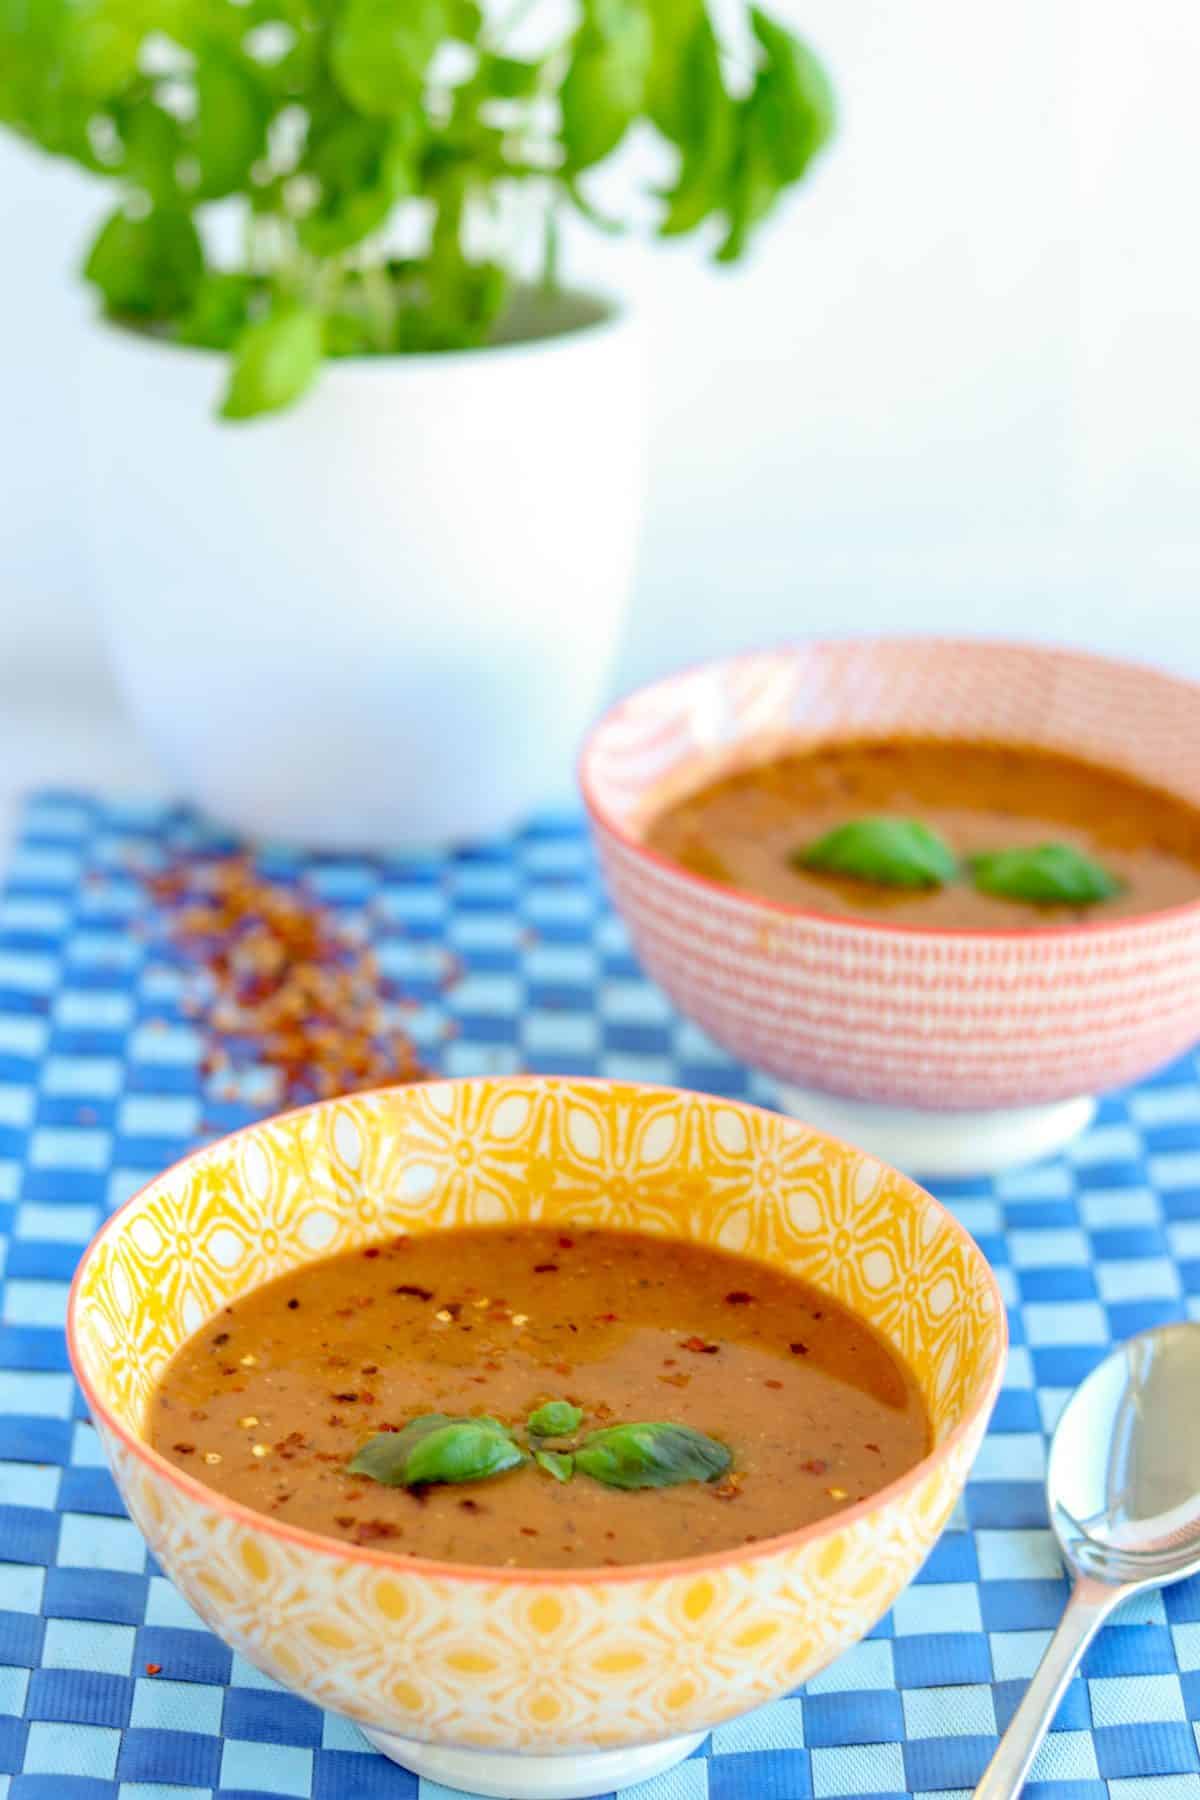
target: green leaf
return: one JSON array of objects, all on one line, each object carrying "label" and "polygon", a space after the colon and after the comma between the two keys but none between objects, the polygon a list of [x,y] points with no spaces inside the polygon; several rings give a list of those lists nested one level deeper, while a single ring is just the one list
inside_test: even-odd
[{"label": "green leaf", "polygon": [[684,64],[688,44],[709,23],[702,0],[647,0],[652,26],[652,53],[646,92],[646,111],[656,127],[671,141],[682,145],[690,141],[693,135],[694,97],[689,93],[684,75]]},{"label": "green leaf", "polygon": [[602,160],[615,149],[643,106],[653,47],[650,19],[641,0],[591,0],[576,38],[561,92],[562,132],[567,171],[577,172]]},{"label": "green leaf", "polygon": [[461,41],[474,43],[483,28],[484,17],[482,9],[476,0],[450,0],[448,34]]},{"label": "green leaf", "polygon": [[256,288],[253,278],[235,273],[215,273],[204,276],[195,292],[190,306],[179,321],[174,334],[178,342],[195,347],[216,350],[231,350],[248,321],[250,301]]},{"label": "green leaf", "polygon": [[533,1455],[535,1462],[561,1484],[570,1480],[574,1472],[574,1457],[569,1454],[534,1448]]},{"label": "green leaf", "polygon": [[489,1478],[521,1464],[524,1455],[502,1425],[490,1418],[455,1418],[431,1413],[409,1422],[400,1432],[379,1434],[363,1444],[347,1466],[349,1474],[364,1475],[386,1485],[412,1487],[440,1484],[460,1484]]},{"label": "green leaf", "polygon": [[98,289],[109,313],[164,320],[185,309],[197,291],[204,272],[203,251],[192,221],[184,212],[154,211],[139,219],[119,210],[106,221],[93,243],[83,267],[84,277]]},{"label": "green leaf", "polygon": [[808,846],[793,852],[789,859],[795,868],[850,877],[878,885],[913,889],[942,886],[956,879],[959,866],[952,850],[938,834],[920,821],[884,816],[856,819],[837,827]]},{"label": "green leaf", "polygon": [[820,62],[800,40],[755,7],[750,19],[763,59],[750,94],[737,106],[735,152],[731,167],[727,205],[729,231],[717,255],[720,262],[734,262],[744,254],[751,230],[771,211],[783,189],[802,178],[814,157],[834,133],[836,115],[832,92]]},{"label": "green leaf", "polygon": [[728,191],[729,173],[735,145],[736,110],[723,82],[717,43],[707,17],[702,16],[684,49],[679,74],[680,91],[677,120],[682,157],[678,180],[668,199],[668,210],[659,230],[666,237],[690,231],[724,204]]},{"label": "green leaf", "polygon": [[611,1426],[589,1435],[574,1453],[575,1469],[609,1486],[628,1490],[666,1487],[694,1481],[707,1482],[727,1472],[733,1459],[728,1447],[692,1428],[662,1421]]},{"label": "green leaf", "polygon": [[220,413],[228,420],[242,420],[281,410],[295,402],[315,380],[323,354],[323,319],[315,308],[295,306],[278,309],[245,329],[237,342],[231,379]]},{"label": "green leaf", "polygon": [[264,152],[269,111],[265,97],[246,65],[217,51],[199,59],[195,73],[196,113],[186,141],[200,168],[199,197],[209,200],[237,191],[245,184],[251,168]]},{"label": "green leaf", "polygon": [[566,1401],[556,1400],[545,1403],[529,1416],[528,1429],[531,1434],[543,1437],[562,1437],[571,1435],[579,1428],[583,1417],[582,1410]]},{"label": "green leaf", "polygon": [[832,89],[819,58],[799,39],[758,8],[751,9],[752,28],[766,59],[755,86],[763,145],[771,157],[781,185],[796,182],[805,174],[811,161],[832,136],[836,125],[836,109]]},{"label": "green leaf", "polygon": [[1085,853],[1067,844],[1049,843],[1034,847],[1014,849],[976,856],[969,861],[975,888],[989,895],[1037,904],[1087,906],[1108,899],[1120,892],[1123,884]]},{"label": "green leaf", "polygon": [[451,33],[447,0],[346,0],[331,38],[330,59],[333,74],[344,94],[360,112],[369,116],[394,117],[415,105],[429,65],[440,43]]},{"label": "green leaf", "polygon": [[527,99],[536,92],[543,73],[543,63],[495,54],[484,54],[480,60],[475,80],[484,96],[495,99]]},{"label": "green leaf", "polygon": [[157,206],[167,208],[179,204],[178,166],[183,144],[182,128],[176,118],[152,101],[142,99],[126,108],[118,104],[116,110],[118,127],[124,148],[123,174],[130,183],[144,190]]},{"label": "green leaf", "polygon": [[61,81],[68,91],[96,100],[116,95],[132,81],[137,71],[138,53],[144,29],[136,8],[120,0],[86,0],[69,8],[62,37]]},{"label": "green leaf", "polygon": [[315,207],[297,228],[303,246],[320,256],[335,256],[382,228],[396,203],[417,192],[419,125],[414,115],[388,122],[349,116],[342,116],[333,127],[313,137],[303,167],[318,179],[321,194]]}]

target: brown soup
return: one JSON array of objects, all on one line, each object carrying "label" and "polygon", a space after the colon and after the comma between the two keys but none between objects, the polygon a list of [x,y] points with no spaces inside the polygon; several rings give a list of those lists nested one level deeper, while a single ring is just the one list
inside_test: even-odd
[{"label": "brown soup", "polygon": [[[1032,928],[1149,913],[1200,898],[1200,812],[1177,797],[1119,772],[1051,752],[1011,745],[944,740],[898,739],[836,743],[782,757],[721,779],[665,808],[650,824],[645,839],[651,847],[695,872],[763,897],[827,914],[880,917],[890,922],[933,927]],[[1112,897],[1083,906],[1038,904],[979,891],[968,878],[939,888],[904,889],[796,867],[790,856],[851,819],[880,814],[916,819],[940,833],[961,858],[1048,842],[1070,845],[1097,861],[1121,886]]]},{"label": "brown soup", "polygon": [[[872,1328],[807,1285],[758,1263],[701,1246],[620,1232],[523,1227],[466,1229],[407,1238],[307,1266],[238,1300],[184,1344],[168,1365],[150,1400],[148,1440],[168,1459],[226,1496],[296,1526],[390,1552],[489,1565],[583,1567],[663,1560],[740,1546],[820,1520],[891,1482],[927,1454],[931,1435],[924,1403],[909,1372]],[[491,1416],[523,1443],[529,1413],[548,1400],[567,1400],[583,1413],[575,1431],[552,1442],[559,1451],[623,1422],[664,1421],[702,1433],[732,1454],[729,1470],[712,1479],[629,1491],[577,1472],[563,1483],[533,1461],[485,1480],[405,1489],[347,1472],[361,1446],[424,1415]]]}]

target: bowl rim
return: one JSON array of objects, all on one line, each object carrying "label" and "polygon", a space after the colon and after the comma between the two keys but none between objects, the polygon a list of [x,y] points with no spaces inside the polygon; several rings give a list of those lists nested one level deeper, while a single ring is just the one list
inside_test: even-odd
[{"label": "bowl rim", "polygon": [[[981,1419],[989,1418],[1003,1379],[1009,1344],[1007,1313],[995,1272],[980,1246],[949,1209],[902,1171],[892,1170],[931,1205],[981,1271],[998,1325],[991,1363],[976,1396],[947,1437],[896,1479],[828,1518],[750,1544],[660,1561],[563,1569],[461,1563],[370,1549],[278,1520],[217,1492],[164,1457],[113,1413],[88,1376],[79,1347],[78,1316],[83,1275],[97,1250],[142,1198],[169,1175],[268,1126],[333,1109],[348,1102],[404,1093],[413,1087],[502,1085],[519,1088],[558,1081],[599,1089],[634,1088],[651,1094],[701,1099],[748,1113],[789,1120],[789,1116],[750,1103],[665,1084],[624,1082],[611,1077],[522,1074],[438,1078],[428,1082],[390,1084],[331,1097],[269,1115],[185,1154],[144,1184],[107,1218],[86,1246],[69,1288],[65,1332],[70,1364],[92,1414],[142,1463],[189,1498],[211,1507],[236,1522],[309,1551],[424,1579],[522,1587],[588,1587],[699,1575],[706,1570],[754,1562],[794,1551],[902,1497],[948,1460]],[[796,1120],[789,1122],[862,1158],[871,1154]]]},{"label": "bowl rim", "polygon": [[1022,927],[936,926],[880,920],[864,915],[836,914],[769,898],[699,874],[649,846],[612,813],[596,795],[592,766],[603,734],[627,712],[657,690],[668,688],[678,681],[764,659],[783,661],[836,646],[855,645],[874,650],[933,646],[952,651],[996,649],[1025,652],[1058,664],[1076,664],[1144,675],[1187,694],[1200,707],[1200,685],[1147,662],[1059,645],[988,635],[964,637],[941,633],[859,634],[783,639],[754,649],[693,661],[639,686],[610,706],[590,728],[577,758],[576,777],[585,807],[594,826],[650,865],[705,893],[767,914],[853,934],[866,932],[885,939],[922,940],[934,947],[947,940],[957,943],[1039,945],[1069,939],[1132,936],[1190,915],[1200,920],[1200,897],[1164,908],[1114,919]]}]

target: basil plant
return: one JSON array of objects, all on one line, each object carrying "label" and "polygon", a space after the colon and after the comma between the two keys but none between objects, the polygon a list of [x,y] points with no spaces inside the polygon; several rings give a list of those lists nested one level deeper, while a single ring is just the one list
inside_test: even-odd
[{"label": "basil plant", "polygon": [[833,131],[834,105],[822,66],[807,47],[763,10],[721,7],[721,36],[705,0],[508,0],[484,7],[471,0],[0,0],[0,121],[43,150],[73,160],[114,186],[114,205],[86,255],[84,271],[110,317],[182,344],[231,353],[224,416],[241,420],[289,406],[312,384],[325,357],[462,349],[489,342],[523,270],[514,217],[536,214],[544,280],[554,286],[559,221],[567,208],[609,225],[586,190],[593,171],[638,132],[666,141],[665,179],[654,195],[656,231],[669,238],[709,228],[719,260],[735,262],[782,192],[800,180]]}]

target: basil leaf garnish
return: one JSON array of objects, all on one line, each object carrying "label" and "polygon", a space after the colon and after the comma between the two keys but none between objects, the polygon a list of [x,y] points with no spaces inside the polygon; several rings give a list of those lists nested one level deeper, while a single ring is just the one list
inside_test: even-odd
[{"label": "basil leaf garnish", "polygon": [[574,1452],[575,1469],[609,1486],[630,1490],[671,1486],[692,1481],[708,1481],[727,1472],[733,1459],[728,1447],[690,1427],[664,1422],[646,1422],[614,1425],[590,1434]]},{"label": "basil leaf garnish", "polygon": [[540,1449],[534,1449],[533,1454],[535,1462],[561,1484],[570,1481],[574,1472],[574,1457],[570,1454],[562,1453]]},{"label": "basil leaf garnish", "polygon": [[956,878],[960,867],[951,848],[940,835],[918,820],[875,815],[845,822],[809,845],[793,851],[789,859],[794,868],[850,877],[878,885],[914,889],[943,886]]},{"label": "basil leaf garnish", "polygon": [[554,1400],[542,1405],[529,1416],[528,1429],[533,1436],[554,1438],[568,1436],[577,1430],[582,1421],[582,1410],[566,1401]]},{"label": "basil leaf garnish", "polygon": [[389,1486],[413,1487],[437,1484],[460,1484],[486,1479],[519,1465],[524,1459],[523,1453],[502,1425],[491,1417],[453,1418],[437,1413],[416,1418],[398,1432],[377,1434],[360,1447],[347,1467],[350,1474],[363,1475]]},{"label": "basil leaf garnish", "polygon": [[979,855],[971,859],[970,868],[975,887],[990,895],[1038,904],[1090,905],[1109,898],[1121,891],[1122,883],[1083,852],[1065,843],[1046,844]]}]

